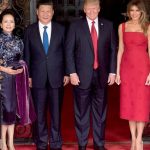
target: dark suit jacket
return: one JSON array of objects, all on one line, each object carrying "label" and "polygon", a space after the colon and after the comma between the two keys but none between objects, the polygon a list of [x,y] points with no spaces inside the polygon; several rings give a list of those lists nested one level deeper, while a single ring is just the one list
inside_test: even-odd
[{"label": "dark suit jacket", "polygon": [[31,25],[29,25],[25,32],[24,39],[24,46],[25,44],[24,51],[24,58],[28,66],[29,70],[30,77],[32,78],[32,86],[38,88],[42,88],[46,86],[47,79],[52,87],[55,88],[61,87],[63,83],[64,69],[64,28],[60,25],[54,22],[52,22],[52,28],[50,44],[48,51],[48,54],[45,54],[45,53],[41,39],[39,29],[38,23],[35,23]]},{"label": "dark suit jacket", "polygon": [[[84,89],[88,88],[91,82],[93,70],[94,57],[94,53],[92,41],[88,24],[86,18],[83,18],[72,23],[67,34],[67,38],[65,46],[66,56],[67,73],[69,74],[77,72],[78,76],[79,76],[80,82],[79,88]],[[116,73],[116,39],[115,34],[112,23],[110,21],[100,18],[98,19],[99,25],[99,31],[98,46],[98,50],[99,70],[98,68],[99,76],[99,81],[101,86],[103,87],[107,85],[108,75],[110,73]]]}]

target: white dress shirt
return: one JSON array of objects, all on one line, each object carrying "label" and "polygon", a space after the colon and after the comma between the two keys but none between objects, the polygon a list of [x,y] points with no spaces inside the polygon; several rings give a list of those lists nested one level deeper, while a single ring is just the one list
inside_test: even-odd
[{"label": "white dress shirt", "polygon": [[46,30],[48,35],[49,43],[50,44],[51,35],[51,31],[52,27],[51,26],[51,22],[46,25],[43,25],[39,20],[39,27],[40,35],[42,43],[43,43],[43,36],[44,28],[42,27],[47,26],[47,30]]},{"label": "white dress shirt", "polygon": [[98,24],[98,16],[95,20],[91,20],[87,17],[86,16],[88,24],[90,32],[91,33],[92,22],[94,21],[95,22],[94,25],[97,32],[97,37],[99,35]]}]

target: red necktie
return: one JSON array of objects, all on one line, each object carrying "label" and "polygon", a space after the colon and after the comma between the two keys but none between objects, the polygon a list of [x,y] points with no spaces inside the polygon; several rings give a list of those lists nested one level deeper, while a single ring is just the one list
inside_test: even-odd
[{"label": "red necktie", "polygon": [[94,23],[96,22],[94,21],[92,21],[91,34],[93,44],[94,50],[94,67],[93,65],[94,69],[97,69],[99,65],[98,62],[98,38]]}]

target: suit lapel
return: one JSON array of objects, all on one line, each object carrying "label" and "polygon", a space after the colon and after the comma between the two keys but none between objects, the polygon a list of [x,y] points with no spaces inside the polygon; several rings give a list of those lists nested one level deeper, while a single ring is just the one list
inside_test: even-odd
[{"label": "suit lapel", "polygon": [[[86,35],[88,39],[90,45],[93,50],[93,45],[91,36],[88,24],[86,18],[84,18],[83,21],[83,28]],[[99,18],[98,19],[98,27],[99,31],[98,40],[98,48],[99,48],[101,41],[102,36],[100,35],[103,35],[104,29],[104,25],[103,21]]]},{"label": "suit lapel", "polygon": [[99,48],[101,41],[102,36],[100,35],[104,35],[103,31],[104,33],[104,25],[103,21],[99,18],[98,19],[98,27],[99,31],[98,40],[98,48]]},{"label": "suit lapel", "polygon": [[93,49],[93,45],[91,36],[90,31],[87,20],[85,17],[83,20],[83,28],[87,38],[88,38],[89,43],[92,49]]},{"label": "suit lapel", "polygon": [[51,28],[51,36],[49,46],[47,55],[48,54],[49,54],[51,48],[52,50],[53,44],[54,44],[56,40],[54,39],[56,39],[57,31],[57,30],[53,22],[52,21]]},{"label": "suit lapel", "polygon": [[36,29],[35,34],[35,39],[38,41],[35,43],[38,43],[40,47],[42,53],[45,54],[45,52],[41,38],[38,24],[37,22],[36,28],[35,31]]}]

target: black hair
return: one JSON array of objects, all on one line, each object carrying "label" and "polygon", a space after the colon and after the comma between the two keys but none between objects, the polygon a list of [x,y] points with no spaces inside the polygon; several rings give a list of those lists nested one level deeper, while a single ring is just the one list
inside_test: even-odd
[{"label": "black hair", "polygon": [[15,21],[15,15],[13,11],[11,10],[13,9],[5,9],[0,15],[0,23],[2,23],[2,21],[5,15],[9,15],[13,16],[13,17]]},{"label": "black hair", "polygon": [[53,3],[52,0],[39,0],[36,7],[37,9],[42,5],[49,5],[53,7]]}]

